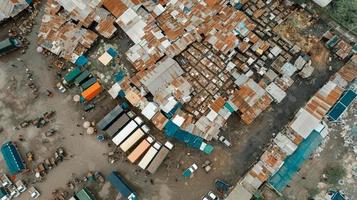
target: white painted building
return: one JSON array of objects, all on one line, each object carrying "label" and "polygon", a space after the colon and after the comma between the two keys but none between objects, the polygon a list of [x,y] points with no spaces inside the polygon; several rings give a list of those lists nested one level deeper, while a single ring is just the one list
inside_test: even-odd
[{"label": "white painted building", "polygon": [[326,7],[332,0],[313,0],[315,3],[322,7]]}]

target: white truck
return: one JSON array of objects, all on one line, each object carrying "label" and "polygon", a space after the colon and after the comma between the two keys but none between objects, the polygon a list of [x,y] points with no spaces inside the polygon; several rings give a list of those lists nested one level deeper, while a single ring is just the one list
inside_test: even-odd
[{"label": "white truck", "polygon": [[158,152],[162,145],[158,142],[155,142],[155,143],[148,151],[144,156],[140,162],[139,162],[138,166],[143,169],[145,170],[153,159]]}]

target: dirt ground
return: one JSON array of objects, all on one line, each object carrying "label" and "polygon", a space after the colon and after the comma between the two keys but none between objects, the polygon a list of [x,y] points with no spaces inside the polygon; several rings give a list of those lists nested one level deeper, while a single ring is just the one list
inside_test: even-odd
[{"label": "dirt ground", "polygon": [[316,69],[321,70],[328,70],[329,66],[328,64],[329,60],[330,53],[328,49],[321,43],[319,42],[320,43],[316,43],[313,48],[315,50],[310,52],[311,56],[312,66],[316,67]]},{"label": "dirt ground", "polygon": [[318,38],[312,37],[312,35],[305,35],[303,30],[307,29],[311,26],[313,26],[314,22],[311,16],[307,13],[304,11],[295,11],[282,23],[274,28],[274,31],[283,38],[287,39],[293,43],[298,45],[304,52],[310,52],[316,42],[318,42]]},{"label": "dirt ground", "polygon": [[[58,81],[54,70],[48,68],[49,58],[37,53],[35,41],[41,15],[39,15],[34,31],[28,36],[31,44],[25,54],[21,54],[17,51],[0,58],[0,126],[5,129],[0,135],[0,143],[9,140],[16,141],[22,154],[32,150],[38,163],[54,152],[57,147],[63,146],[72,157],[67,159],[49,172],[43,181],[34,183],[42,195],[40,199],[49,200],[53,190],[59,188],[65,188],[66,183],[75,176],[82,176],[90,170],[97,170],[106,175],[114,169],[123,175],[138,194],[140,199],[155,200],[189,200],[198,199],[210,190],[214,190],[214,180],[218,178],[233,184],[247,171],[261,154],[266,146],[271,140],[273,133],[277,133],[286,123],[291,120],[295,113],[328,79],[343,63],[335,63],[332,71],[317,70],[311,79],[303,80],[297,77],[293,86],[289,89],[287,98],[280,105],[273,105],[270,109],[259,116],[251,126],[242,125],[237,114],[229,119],[227,127],[223,132],[233,143],[233,147],[228,149],[216,142],[212,142],[215,148],[214,152],[210,155],[206,155],[199,151],[187,147],[182,143],[174,141],[175,148],[155,175],[148,175],[136,166],[128,163],[123,155],[118,155],[119,160],[113,164],[108,164],[107,154],[114,149],[106,144],[96,141],[95,136],[86,135],[83,128],[77,126],[86,120],[93,121],[98,121],[118,102],[110,99],[107,94],[103,92],[96,108],[88,113],[82,113],[83,106],[75,103],[72,100],[75,90],[71,90],[64,94],[59,93],[53,88]],[[41,129],[36,128],[14,129],[22,120],[34,118],[49,110],[56,110],[56,116],[46,127]],[[207,159],[213,161],[213,170],[207,174],[201,169],[197,171],[192,179],[183,179],[182,171],[194,162],[200,166]],[[114,200],[117,193],[107,183],[98,188],[96,198]],[[27,85],[26,67],[33,71],[35,84],[39,87],[40,96],[35,100]],[[58,129],[58,133],[50,138],[48,142],[43,143],[43,133],[48,129],[53,127]],[[165,140],[162,133],[153,128],[151,133],[163,143]],[[4,37],[11,23],[0,30],[0,37]],[[33,180],[33,174],[25,173],[19,176],[29,180]],[[48,97],[45,93],[48,88],[55,93],[53,97]],[[4,160],[0,160],[0,167],[5,172]],[[21,143],[18,139],[19,135],[23,135],[25,141]],[[27,193],[16,199],[28,199]],[[15,58],[21,58],[24,62],[20,62]],[[13,63],[18,67],[10,67]]]}]

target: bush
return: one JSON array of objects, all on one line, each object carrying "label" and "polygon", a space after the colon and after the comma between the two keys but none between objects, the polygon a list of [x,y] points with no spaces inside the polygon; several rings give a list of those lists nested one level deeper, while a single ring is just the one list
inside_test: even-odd
[{"label": "bush", "polygon": [[346,171],[345,171],[344,167],[339,164],[334,164],[336,165],[330,165],[325,168],[324,173],[327,177],[326,182],[333,185],[336,185],[340,179],[341,179],[346,175]]}]

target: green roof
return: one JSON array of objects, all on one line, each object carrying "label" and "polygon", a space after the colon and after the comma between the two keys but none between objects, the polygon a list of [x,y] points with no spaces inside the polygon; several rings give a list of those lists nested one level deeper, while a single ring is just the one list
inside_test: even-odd
[{"label": "green roof", "polygon": [[83,189],[76,193],[76,197],[80,200],[95,200],[95,198],[91,192],[86,188],[83,188]]}]

